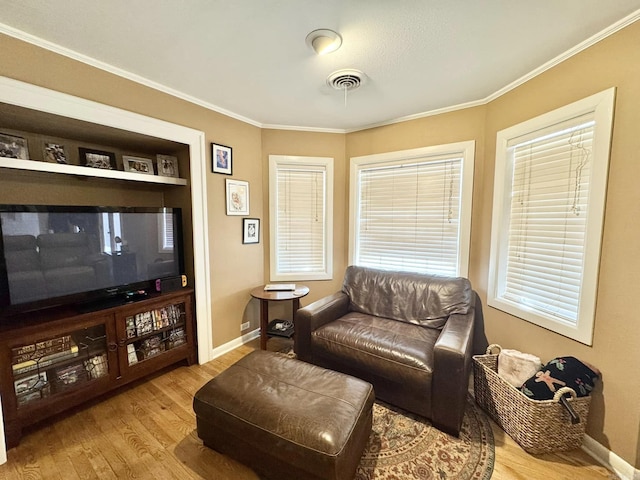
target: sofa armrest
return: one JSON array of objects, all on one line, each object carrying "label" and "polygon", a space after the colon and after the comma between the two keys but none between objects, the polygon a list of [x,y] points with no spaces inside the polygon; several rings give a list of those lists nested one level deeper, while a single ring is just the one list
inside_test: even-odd
[{"label": "sofa armrest", "polygon": [[349,303],[349,297],[341,291],[326,297],[325,297],[298,310],[294,319],[295,330],[294,341],[294,350],[298,358],[306,361],[310,355],[311,335],[314,330],[325,324],[335,320],[348,313]]},{"label": "sofa armrest", "polygon": [[434,365],[432,383],[432,421],[434,426],[448,433],[458,436],[460,430],[465,409],[471,367],[474,333],[474,318],[475,312],[472,308],[469,313],[451,315],[444,327],[434,347]]}]

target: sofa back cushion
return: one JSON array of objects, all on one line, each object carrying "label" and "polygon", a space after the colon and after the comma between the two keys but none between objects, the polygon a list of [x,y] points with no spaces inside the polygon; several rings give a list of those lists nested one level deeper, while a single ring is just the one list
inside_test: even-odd
[{"label": "sofa back cushion", "polygon": [[18,235],[16,236],[7,236],[3,238],[4,243],[6,266],[9,273],[40,270],[40,265],[36,242],[36,238],[31,235]]},{"label": "sofa back cushion", "polygon": [[350,297],[350,310],[434,328],[442,328],[451,314],[467,314],[472,306],[472,289],[469,281],[461,277],[451,277],[403,272],[386,271],[349,265],[345,274],[342,291]]},{"label": "sofa back cushion", "polygon": [[86,233],[56,233],[52,234],[43,234],[39,235],[37,241],[40,253],[40,259],[43,269],[67,268],[68,267],[83,266],[85,261],[86,256],[90,254],[89,243],[88,237]]}]

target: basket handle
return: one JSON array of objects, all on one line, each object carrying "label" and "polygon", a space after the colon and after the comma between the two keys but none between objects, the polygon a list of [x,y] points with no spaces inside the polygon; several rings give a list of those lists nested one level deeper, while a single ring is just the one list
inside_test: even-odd
[{"label": "basket handle", "polygon": [[580,423],[580,418],[573,408],[569,403],[564,395],[569,394],[572,399],[576,399],[577,395],[575,391],[571,388],[567,387],[562,387],[557,391],[555,392],[553,400],[562,404],[568,412],[571,418],[571,423],[575,425],[576,424]]},{"label": "basket handle", "polygon": [[494,348],[498,350],[498,354],[501,352],[502,348],[499,344],[491,344],[487,347],[486,354],[492,354],[492,352]]}]

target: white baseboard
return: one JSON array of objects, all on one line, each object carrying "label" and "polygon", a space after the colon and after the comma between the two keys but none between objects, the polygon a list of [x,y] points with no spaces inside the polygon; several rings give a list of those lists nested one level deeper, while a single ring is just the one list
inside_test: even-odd
[{"label": "white baseboard", "polygon": [[209,359],[212,360],[229,352],[234,349],[251,341],[259,337],[260,335],[260,329],[256,329],[235,339],[211,350],[209,355]]},{"label": "white baseboard", "polygon": [[4,431],[4,427],[2,411],[2,402],[0,396],[0,427],[2,427],[0,430],[0,465],[1,465],[7,462],[7,456],[5,438]]},{"label": "white baseboard", "polygon": [[640,470],[635,468],[613,452],[609,450],[589,436],[585,435],[582,447],[583,450],[604,466],[616,473],[620,478],[622,480],[640,480]]}]

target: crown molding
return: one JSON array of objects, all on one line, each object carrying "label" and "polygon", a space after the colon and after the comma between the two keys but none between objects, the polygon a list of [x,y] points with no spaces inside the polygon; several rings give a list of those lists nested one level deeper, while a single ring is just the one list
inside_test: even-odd
[{"label": "crown molding", "polygon": [[33,35],[14,28],[0,22],[0,32],[7,35],[80,62],[126,79],[186,101],[254,126],[262,128],[261,123],[212,104],[159,83],[141,76],[101,61]]},{"label": "crown molding", "polygon": [[539,67],[482,99],[442,108],[413,114],[359,127],[348,129],[337,129],[314,127],[307,127],[288,125],[264,124],[166,86],[154,81],[103,62],[1,23],[0,32],[26,42],[127,79],[224,115],[260,128],[323,133],[333,133],[346,134],[442,114],[473,107],[485,105],[579,53],[628,26],[640,19],[640,9],[639,9]]}]

